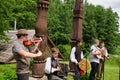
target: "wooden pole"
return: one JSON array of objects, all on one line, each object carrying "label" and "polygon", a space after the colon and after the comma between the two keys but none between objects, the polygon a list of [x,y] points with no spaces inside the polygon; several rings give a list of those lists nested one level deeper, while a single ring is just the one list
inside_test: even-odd
[{"label": "wooden pole", "polygon": [[47,13],[49,6],[49,0],[37,0],[38,15],[37,17],[35,29],[35,33],[41,35],[39,36],[43,36],[43,40],[40,44],[39,48],[42,52],[44,54],[40,57],[34,58],[32,72],[32,76],[35,77],[43,77],[44,75],[45,61],[45,53],[47,41],[46,31],[47,27]]},{"label": "wooden pole", "polygon": [[[82,27],[83,13],[83,0],[76,0],[75,5],[73,12],[73,18],[72,27],[71,40],[71,48],[75,46],[76,46],[76,39],[81,38],[82,40]],[[70,60],[70,68],[71,72],[73,69],[73,65]]]}]

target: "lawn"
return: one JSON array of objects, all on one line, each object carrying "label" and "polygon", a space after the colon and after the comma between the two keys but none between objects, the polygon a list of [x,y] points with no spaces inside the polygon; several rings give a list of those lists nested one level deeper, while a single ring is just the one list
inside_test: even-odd
[{"label": "lawn", "polygon": [[106,65],[105,68],[105,73],[104,71],[105,76],[104,74],[104,80],[119,80],[119,66],[110,65]]}]

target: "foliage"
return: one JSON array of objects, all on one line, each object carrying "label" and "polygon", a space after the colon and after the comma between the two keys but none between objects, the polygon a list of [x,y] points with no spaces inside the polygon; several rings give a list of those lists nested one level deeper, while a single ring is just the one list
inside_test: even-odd
[{"label": "foliage", "polygon": [[58,45],[57,47],[59,48],[60,52],[64,58],[63,60],[66,61],[67,60],[68,62],[70,55],[70,46],[68,45]]},{"label": "foliage", "polygon": [[63,44],[68,44],[69,42],[70,36],[70,32],[71,30],[70,31],[71,25],[72,18],[71,20],[72,15],[71,12],[72,14],[71,5],[71,4],[61,2],[63,1],[57,0],[51,0],[50,3],[51,4],[49,8],[48,15],[48,33],[51,38],[56,45]]},{"label": "foliage", "polygon": [[4,32],[5,31],[11,29],[13,29],[14,25],[14,22],[16,19],[17,23],[17,29],[20,28],[24,28],[31,29],[31,28],[33,29],[35,24],[36,16],[36,0],[0,0],[0,7],[1,5],[0,12],[0,29],[1,27],[0,32],[0,39],[6,40],[6,36]]},{"label": "foliage", "polygon": [[84,41],[86,45],[85,47],[89,48],[92,43],[96,38],[100,40],[104,40],[107,48],[110,53],[115,53],[116,46],[117,48],[120,43],[119,41],[118,41],[120,37],[118,33],[117,34],[118,30],[118,15],[114,12],[113,12],[111,8],[109,8],[105,9],[105,8],[99,5],[95,6],[91,4],[86,4],[85,8],[83,24],[84,28],[83,26],[83,41]]},{"label": "foliage", "polygon": [[[104,40],[107,48],[109,52],[113,54],[117,54],[119,53],[118,48],[119,50],[120,40],[120,36],[118,33],[118,29],[119,25],[118,22],[119,18],[117,13],[115,12],[110,8],[105,8],[102,6],[98,5],[96,6],[91,4],[85,3],[84,9],[83,28],[83,37],[84,47],[83,45],[84,51],[88,53],[89,48],[95,38],[97,38],[100,40]],[[0,7],[1,5],[0,12],[0,41],[3,41],[8,39],[4,36],[6,36],[3,31],[10,30],[8,29],[13,29],[15,19],[17,22],[17,29],[20,28],[32,29],[34,28],[37,15],[37,4],[36,0],[0,0]],[[71,29],[73,16],[73,9],[75,4],[75,0],[65,0],[64,2],[60,0],[50,0],[50,4],[47,16],[48,27],[47,30],[48,34],[55,44],[55,45],[64,44],[69,44],[70,40]]]}]

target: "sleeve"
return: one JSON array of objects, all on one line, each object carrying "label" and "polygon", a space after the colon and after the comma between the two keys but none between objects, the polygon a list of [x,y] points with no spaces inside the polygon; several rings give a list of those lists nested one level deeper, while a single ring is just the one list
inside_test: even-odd
[{"label": "sleeve", "polygon": [[75,47],[73,47],[71,51],[70,59],[72,63],[73,62],[77,64],[78,63],[76,59],[75,58],[75,53],[74,55],[75,51]]},{"label": "sleeve", "polygon": [[108,57],[108,52],[106,48],[105,47],[106,51],[105,57]]},{"label": "sleeve", "polygon": [[92,52],[96,52],[96,50],[95,46],[91,46],[90,51]]},{"label": "sleeve", "polygon": [[13,48],[13,52],[15,52],[19,53],[20,50],[23,50],[21,45],[14,45]]},{"label": "sleeve", "polygon": [[83,59],[84,58],[83,53],[83,51],[81,51],[81,59]]},{"label": "sleeve", "polygon": [[45,69],[45,73],[49,74],[52,73],[56,71],[56,68],[51,68],[51,58],[50,57],[46,59]]}]

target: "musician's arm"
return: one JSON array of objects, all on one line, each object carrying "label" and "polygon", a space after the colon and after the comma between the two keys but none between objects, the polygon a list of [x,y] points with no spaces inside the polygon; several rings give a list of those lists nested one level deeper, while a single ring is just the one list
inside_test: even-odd
[{"label": "musician's arm", "polygon": [[107,59],[109,59],[109,57],[107,49],[105,47],[104,51],[105,50],[104,54],[105,52],[104,57]]},{"label": "musician's arm", "polygon": [[106,48],[105,49],[105,57],[108,57],[108,52]]},{"label": "musician's arm", "polygon": [[81,51],[81,59],[83,59],[84,58],[83,53],[83,51]]},{"label": "musician's arm", "polygon": [[77,60],[75,58],[75,54],[74,54],[76,50],[75,51],[75,47],[73,47],[71,51],[70,58],[71,62],[73,62],[77,64],[78,64]]},{"label": "musician's arm", "polygon": [[91,49],[91,54],[95,56],[95,55],[99,55],[100,53],[100,52],[93,49]]},{"label": "musician's arm", "polygon": [[36,54],[22,50],[20,50],[19,53],[21,56],[28,57],[38,57],[42,55],[42,52],[40,51]]}]

